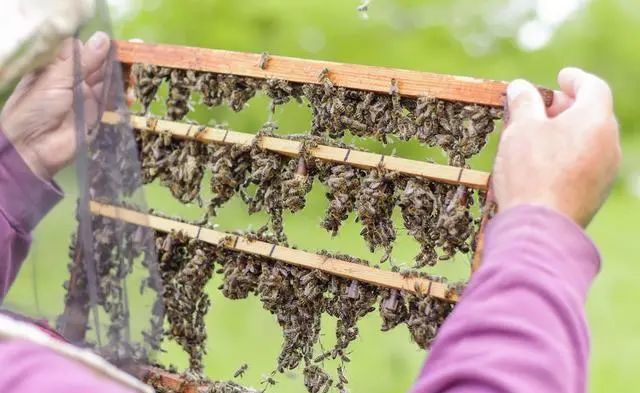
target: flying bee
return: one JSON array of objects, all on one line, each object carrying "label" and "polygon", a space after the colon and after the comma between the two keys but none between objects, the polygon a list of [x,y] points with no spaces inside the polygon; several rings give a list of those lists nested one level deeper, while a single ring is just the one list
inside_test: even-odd
[{"label": "flying bee", "polygon": [[264,393],[270,386],[274,386],[278,383],[277,382],[272,376],[263,376],[263,377],[260,383],[264,385],[265,385],[262,391],[260,391]]},{"label": "flying bee", "polygon": [[367,11],[368,12],[371,0],[362,0],[361,4],[357,7],[357,11],[366,15]]},{"label": "flying bee", "polygon": [[243,377],[244,373],[246,372],[248,368],[248,364],[244,363],[245,364],[242,364],[238,370],[236,370],[233,376],[235,378],[239,378]]}]

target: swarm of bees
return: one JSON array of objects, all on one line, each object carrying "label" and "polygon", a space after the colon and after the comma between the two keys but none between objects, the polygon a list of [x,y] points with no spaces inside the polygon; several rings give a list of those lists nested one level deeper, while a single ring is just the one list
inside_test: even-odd
[{"label": "swarm of bees", "polygon": [[[258,296],[264,308],[274,314],[283,331],[283,341],[276,368],[265,382],[265,388],[273,384],[275,374],[303,367],[305,385],[310,392],[326,392],[333,386],[340,391],[344,391],[348,382],[345,376],[345,364],[350,362],[348,348],[350,343],[358,337],[358,320],[379,308],[382,318],[382,330],[386,331],[402,323],[406,324],[415,342],[422,348],[427,348],[439,327],[453,307],[447,302],[426,296],[380,288],[372,285],[270,260],[269,258],[232,250],[225,247],[226,238],[217,246],[187,239],[182,233],[156,233],[156,244],[162,276],[165,286],[164,299],[169,329],[165,334],[181,345],[189,355],[190,372],[201,376],[206,334],[203,318],[209,307],[209,296],[202,290],[214,271],[223,276],[223,282],[218,289],[229,299],[243,299],[251,295]],[[325,313],[336,318],[336,343],[333,348],[317,353],[316,346],[320,341],[321,317]],[[274,235],[251,232],[241,234],[249,239],[281,244]],[[340,363],[338,375],[334,378],[323,368],[326,359],[337,359]],[[320,254],[354,263],[368,265],[366,261],[346,255],[321,251]],[[241,377],[248,367],[245,363],[235,372],[234,378]],[[431,277],[424,273],[418,273],[423,277]],[[445,280],[435,277],[436,282]],[[419,274],[412,271],[406,274]]]},{"label": "swarm of bees", "polygon": [[[134,87],[143,114],[147,115],[161,85],[167,83],[166,119],[183,120],[191,109],[191,96],[197,91],[207,107],[226,105],[238,112],[260,91],[271,99],[270,111],[292,100],[309,105],[313,116],[310,135],[286,136],[303,143],[297,158],[287,157],[260,147],[260,136],[277,136],[274,124],[265,124],[252,145],[220,145],[173,139],[169,133],[137,130],[135,143],[125,149],[139,151],[143,174],[128,185],[117,184],[94,195],[108,201],[122,201],[112,195],[120,189],[134,189],[136,184],[158,180],[182,203],[198,202],[202,207],[200,184],[207,171],[211,173],[209,186],[213,195],[206,208],[209,218],[237,193],[246,204],[249,213],[264,211],[269,215],[269,223],[255,232],[242,233],[246,238],[287,245],[282,213],[302,210],[315,179],[326,187],[327,209],[320,225],[335,236],[351,214],[362,224],[361,234],[371,251],[383,249],[382,263],[390,258],[396,235],[392,214],[398,205],[407,232],[421,245],[413,268],[420,268],[471,250],[478,221],[469,212],[478,197],[467,187],[439,183],[385,170],[383,166],[369,171],[345,163],[332,163],[322,162],[308,153],[317,144],[353,148],[342,141],[346,133],[383,142],[414,139],[446,151],[450,165],[464,167],[468,159],[480,151],[502,112],[494,108],[441,100],[430,97],[411,98],[400,96],[396,82],[391,80],[388,95],[333,86],[328,69],[320,73],[318,85],[143,65],[133,67]],[[350,361],[348,347],[358,336],[358,320],[378,309],[382,321],[381,330],[386,331],[404,323],[419,348],[428,348],[453,305],[425,294],[385,288],[271,260],[266,257],[231,250],[222,243],[213,245],[190,239],[180,233],[155,233],[155,249],[159,258],[159,271],[164,289],[161,294],[165,314],[155,313],[148,339],[152,348],[159,348],[158,337],[165,335],[177,342],[189,355],[189,372],[202,376],[206,337],[204,316],[212,304],[204,288],[214,273],[222,275],[221,293],[229,299],[242,299],[252,295],[258,296],[264,308],[274,315],[283,332],[283,342],[275,369],[265,381],[263,390],[275,384],[274,375],[302,367],[305,387],[311,393],[325,393],[332,389],[344,392],[348,383],[345,366]],[[111,239],[116,231],[126,231],[131,238],[148,235],[135,233],[135,227],[117,228],[105,218],[94,227],[102,278],[100,286],[102,302],[111,318],[114,337],[122,327],[117,315],[122,295],[112,277],[124,277],[128,267],[109,267],[107,259],[114,246]],[[325,313],[337,319],[335,346],[316,353],[321,334],[321,316]],[[209,392],[254,392],[231,382],[211,382]],[[96,151],[96,184],[101,180],[99,167],[118,167],[119,157],[99,157],[99,147]],[[333,376],[323,368],[327,359],[334,359],[340,364]],[[362,265],[369,263],[353,257],[322,252],[326,255]],[[402,274],[444,280],[410,269]],[[248,366],[243,364],[233,377],[241,378]],[[270,59],[265,53],[260,60],[262,69]],[[452,290],[460,294],[463,287],[454,285]],[[136,173],[130,167],[123,172]],[[169,323],[163,332],[163,320]]]},{"label": "swarm of bees", "polygon": [[321,226],[336,236],[341,225],[355,208],[357,195],[360,188],[361,180],[365,176],[365,172],[349,165],[331,165],[324,171],[324,175],[320,177],[321,182],[326,186],[327,190],[326,194],[329,204],[325,216],[321,222]]},{"label": "swarm of bees", "polygon": [[[420,252],[416,258],[416,268],[428,265],[434,265],[438,259],[442,260],[451,258],[458,252],[466,253],[470,251],[469,240],[472,236],[474,231],[474,220],[469,211],[473,201],[471,190],[463,186],[455,186],[418,179],[405,179],[404,189],[399,198],[399,202],[405,226],[410,234],[418,241],[421,246]],[[438,257],[436,247],[440,247],[444,252]]]},{"label": "swarm of bees", "polygon": [[[330,296],[327,300],[326,309],[328,314],[337,319],[336,332],[336,343],[334,347],[331,351],[331,358],[338,358],[343,362],[350,362],[347,352],[349,344],[357,338],[359,333],[357,323],[362,317],[375,310],[374,304],[376,303],[378,296],[378,288],[371,285],[359,282],[356,280],[349,280],[337,277],[332,277],[329,287]],[[353,263],[368,265],[366,261],[343,254],[334,254],[326,252],[320,252],[328,257],[337,258]]]},{"label": "swarm of bees", "polygon": [[379,170],[372,170],[361,182],[361,186],[357,196],[355,205],[357,214],[357,220],[361,222],[363,226],[361,234],[367,243],[371,252],[377,247],[381,247],[385,249],[385,253],[381,261],[383,262],[389,258],[392,249],[392,245],[396,238],[396,234],[392,219],[392,213],[396,203],[395,192],[396,181],[399,177],[397,173],[388,173],[381,169]]},{"label": "swarm of bees", "polygon": [[386,143],[391,136],[401,140],[416,139],[429,146],[439,146],[448,154],[451,165],[463,166],[466,160],[479,152],[485,145],[487,135],[494,130],[495,121],[502,118],[502,110],[486,106],[447,101],[429,97],[412,98],[399,96],[395,80],[390,81],[389,95],[334,86],[326,69],[319,75],[320,84],[302,84],[286,81],[202,72],[177,70],[169,68],[144,65],[135,65],[133,72],[137,82],[135,92],[146,114],[158,91],[158,87],[166,80],[171,91],[166,102],[168,119],[182,119],[189,109],[188,101],[191,91],[199,91],[202,95],[202,103],[211,107],[227,104],[235,111],[241,111],[245,105],[258,91],[262,91],[272,100],[271,109],[288,102],[292,98],[299,102],[307,102],[312,111],[313,119],[311,133],[315,135],[326,135],[333,139],[341,139],[347,130],[353,135],[373,138]]},{"label": "swarm of bees", "polygon": [[[287,166],[287,159],[280,155],[266,150],[260,147],[258,143],[254,143],[250,152],[251,158],[251,167],[249,176],[245,185],[254,184],[256,188],[253,195],[249,195],[244,190],[242,193],[243,198],[247,203],[249,213],[255,213],[264,210],[269,214],[272,232],[277,236],[279,240],[285,240],[284,230],[282,216],[283,212],[282,183],[282,179],[281,175]],[[270,130],[260,130],[259,135],[271,135]],[[266,227],[261,231],[266,231]]]},{"label": "swarm of bees", "polygon": [[183,203],[191,202],[200,198],[200,187],[204,173],[205,165],[207,158],[208,147],[195,141],[179,141],[171,138],[168,133],[158,134],[142,131],[135,134],[140,146],[142,174],[145,183],[151,182],[157,178],[169,189],[174,197]]},{"label": "swarm of bees", "polygon": [[242,145],[209,145],[208,150],[209,159],[207,166],[211,173],[210,188],[214,195],[209,204],[209,214],[215,217],[217,209],[232,198],[241,188],[244,185],[251,168],[251,147]]},{"label": "swarm of bees", "polygon": [[[95,331],[94,344],[106,358],[116,362],[147,359],[150,350],[159,350],[163,330],[164,308],[162,300],[157,295],[150,306],[151,319],[142,332],[143,341],[134,343],[130,336],[130,314],[126,280],[133,271],[136,264],[141,264],[148,273],[141,281],[141,291],[150,290],[159,294],[163,289],[155,267],[155,254],[152,249],[153,233],[151,229],[100,216],[88,216],[88,227],[79,226],[70,243],[70,261],[69,265],[70,279],[64,285],[68,291],[65,297],[65,313],[57,320],[57,329],[73,341],[86,342],[85,330],[89,324]],[[124,206],[140,206],[137,192],[142,184],[138,162],[130,158],[138,156],[137,144],[130,134],[130,129],[125,125],[102,125],[89,131],[87,141],[87,196],[92,199]],[[85,318],[91,307],[95,318],[90,322]],[[108,323],[100,322],[97,313],[107,316]],[[92,258],[94,263],[88,263],[87,258]]]},{"label": "swarm of bees", "polygon": [[319,135],[327,134],[333,138],[342,138],[346,130],[357,136],[373,138],[386,143],[391,136],[404,140],[416,139],[430,146],[440,146],[449,156],[450,165],[463,166],[466,160],[480,151],[485,144],[487,135],[494,130],[494,121],[502,117],[502,111],[494,108],[446,101],[428,97],[413,99],[400,96],[394,80],[390,84],[390,94],[380,94],[349,89],[333,86],[326,71],[320,77],[321,85],[309,84],[304,86],[303,90],[313,113],[312,133]]},{"label": "swarm of bees", "polygon": [[[205,169],[212,173],[211,188],[214,194],[208,205],[210,216],[237,192],[247,204],[249,213],[266,211],[271,222],[260,231],[270,230],[282,241],[286,240],[282,216],[285,211],[297,212],[304,207],[306,195],[317,177],[327,188],[328,209],[320,225],[336,236],[344,220],[354,211],[363,228],[361,234],[371,249],[384,248],[383,262],[388,259],[397,235],[391,217],[396,205],[400,206],[406,229],[420,243],[421,249],[415,260],[415,267],[433,265],[440,259],[449,259],[458,252],[468,253],[477,223],[468,211],[475,199],[472,191],[378,170],[365,171],[345,164],[331,165],[317,162],[305,153],[295,160],[262,149],[257,142],[251,147],[240,145],[210,145],[174,140],[166,135],[141,131],[137,133],[145,183],[157,178],[182,202],[200,201],[200,183]],[[391,81],[388,95],[333,86],[327,69],[319,77],[320,84],[299,84],[287,81],[255,78],[136,65],[133,72],[138,81],[135,90],[146,114],[163,80],[168,83],[171,93],[166,102],[168,119],[182,118],[189,111],[188,98],[192,90],[202,93],[202,103],[209,106],[229,105],[234,111],[242,110],[247,101],[261,90],[271,99],[271,110],[293,99],[299,102],[307,102],[313,114],[311,135],[299,137],[307,150],[317,143],[336,146],[347,146],[340,141],[346,132],[387,142],[391,136],[405,141],[414,138],[430,146],[439,146],[448,154],[450,165],[464,166],[467,159],[480,151],[495,123],[502,115],[501,110],[490,107],[445,101],[427,97],[411,98],[399,96],[396,81]],[[275,127],[269,123],[258,135],[275,136]]]},{"label": "swarm of bees", "polygon": [[203,243],[188,239],[180,233],[164,235],[156,234],[156,247],[161,275],[165,288],[163,295],[166,317],[170,327],[167,334],[184,348],[189,355],[189,369],[197,374],[203,371],[202,359],[206,352],[205,340],[207,336],[204,318],[210,306],[210,299],[204,288],[213,275],[216,248]]}]

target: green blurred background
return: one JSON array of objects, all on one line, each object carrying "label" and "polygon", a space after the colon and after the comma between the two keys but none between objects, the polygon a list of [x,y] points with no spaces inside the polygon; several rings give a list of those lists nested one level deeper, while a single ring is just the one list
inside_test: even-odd
[{"label": "green blurred background", "polygon": [[[640,4],[635,0],[441,0],[372,0],[367,17],[357,12],[358,0],[111,0],[115,38],[141,38],[148,42],[168,43],[358,63],[507,80],[523,77],[549,87],[555,87],[555,74],[565,65],[579,66],[603,76],[613,87],[621,129],[624,161],[611,197],[587,230],[601,249],[603,264],[586,306],[592,337],[590,384],[592,392],[636,392],[640,377],[638,371],[640,351],[640,315],[637,311],[640,245],[637,227],[640,217],[640,114],[637,108],[640,83]],[[249,362],[249,370],[242,382],[257,386],[261,376],[273,369],[280,344],[280,331],[273,317],[254,299],[230,302],[214,289],[219,283],[216,278],[209,287],[214,305],[207,318],[210,337],[206,366],[210,378],[229,379],[240,364]],[[426,355],[412,343],[404,326],[386,334],[379,331],[380,319],[374,312],[361,323],[361,338],[353,344],[352,362],[347,369],[351,392],[402,392],[408,389]],[[73,223],[74,200],[67,198],[37,228],[32,252],[7,302],[27,305],[51,316],[61,311],[63,294],[61,285],[66,275],[66,250]],[[374,260],[358,235],[359,225],[350,222],[334,240],[317,225],[327,204],[320,185],[316,185],[303,212],[285,219],[290,242],[304,248],[337,250]],[[234,129],[253,132],[268,119],[266,98],[257,96],[239,115],[223,108],[210,110],[197,105],[189,118],[205,123],[213,120],[227,123]],[[226,230],[261,226],[265,216],[248,216],[242,203],[234,198],[214,221]],[[306,107],[293,103],[278,109],[275,118],[282,132],[303,132],[309,129],[310,115]],[[165,189],[154,185],[147,187],[148,205],[193,219],[201,215],[201,208],[176,204]],[[365,142],[367,148],[414,158],[443,160],[442,156],[410,142],[383,147]],[[401,232],[393,256],[398,265],[411,260],[418,247]],[[451,263],[442,264],[434,271],[455,278],[466,278],[467,257],[461,256]],[[281,376],[273,392],[303,392],[301,376],[295,373]],[[495,149],[495,133],[489,148],[471,162],[474,167],[489,170]],[[183,366],[186,358],[175,346],[168,344],[163,360]],[[333,342],[332,320],[327,317],[322,340],[326,347]],[[73,193],[72,175],[63,172],[58,180],[68,192]],[[153,108],[160,115],[164,105],[159,101]],[[37,301],[33,300],[34,280],[38,284]]]}]

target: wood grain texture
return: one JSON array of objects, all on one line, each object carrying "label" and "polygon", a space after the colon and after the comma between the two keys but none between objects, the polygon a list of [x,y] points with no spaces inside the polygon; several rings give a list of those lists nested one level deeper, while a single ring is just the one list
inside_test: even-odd
[{"label": "wood grain texture", "polygon": [[90,205],[91,213],[120,220],[166,233],[174,231],[181,231],[188,237],[216,245],[221,245],[225,248],[262,256],[289,264],[311,269],[317,269],[335,275],[384,287],[424,294],[452,302],[458,301],[457,296],[446,284],[422,278],[405,278],[401,274],[354,263],[306,251],[273,244],[267,242],[250,240],[244,237],[145,213],[92,201]]},{"label": "wood grain texture", "polygon": [[[163,388],[170,392],[183,393],[209,393],[212,391],[209,386],[210,384],[205,381],[200,382],[194,381],[188,381],[185,376],[180,374],[171,372],[158,367],[147,365],[136,365],[132,373],[144,382],[151,383],[151,381],[156,388]],[[250,392],[260,393],[259,391],[251,388]]]},{"label": "wood grain texture", "polygon": [[[486,172],[463,168],[437,164],[368,152],[323,145],[319,145],[310,149],[310,155],[324,161],[351,165],[355,167],[366,169],[384,168],[384,169],[431,180],[455,185],[460,184],[477,189],[486,190],[490,174]],[[179,139],[197,140],[204,143],[229,144],[240,144],[249,145],[253,143],[256,135],[210,127],[202,127],[197,125],[135,116],[130,116],[130,123],[133,128],[161,133],[167,132]],[[300,153],[302,146],[301,142],[273,137],[262,136],[259,141],[261,148],[291,157],[297,157]],[[120,121],[120,116],[112,112],[106,112],[102,119],[103,123],[116,124]]]},{"label": "wood grain texture", "polygon": [[157,367],[145,365],[135,367],[134,374],[145,383],[151,383],[156,387],[161,387],[170,391],[185,393],[202,393],[206,392],[206,388],[202,388],[195,382],[189,382],[181,375],[167,371]]},{"label": "wood grain texture", "polygon": [[[126,64],[141,63],[176,68],[237,75],[259,78],[272,78],[301,83],[320,83],[319,77],[323,70],[328,69],[328,76],[334,85],[349,88],[388,94],[394,80],[399,94],[410,97],[427,96],[447,100],[501,107],[504,103],[507,82],[410,70],[322,61],[279,56],[270,56],[262,69],[260,66],[262,55],[250,53],[181,46],[115,41],[118,60]],[[550,105],[553,99],[553,91],[539,87],[546,104]]]}]

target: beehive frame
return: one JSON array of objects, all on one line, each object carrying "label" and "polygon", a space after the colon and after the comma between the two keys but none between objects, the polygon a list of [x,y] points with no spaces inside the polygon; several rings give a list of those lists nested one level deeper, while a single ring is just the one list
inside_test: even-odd
[{"label": "beehive frame", "polygon": [[[503,108],[507,82],[380,67],[309,60],[286,57],[169,45],[161,45],[115,41],[117,58],[122,64],[125,75],[129,75],[132,65],[139,63],[181,69],[260,78],[273,78],[293,82],[319,84],[318,75],[325,73],[335,86],[388,94],[392,85],[400,95],[411,97],[427,96],[445,100]],[[317,254],[228,234],[211,229],[119,207],[94,202],[90,204],[91,213],[149,227],[161,232],[181,231],[191,238],[214,244],[221,244],[226,248],[268,257],[282,262],[313,269],[385,287],[412,292],[417,292],[448,301],[457,302],[457,294],[442,283],[423,278],[405,277],[398,273],[355,264]],[[317,145],[309,151],[312,157],[325,161],[344,164],[366,169],[382,168],[417,177],[484,190],[489,188],[490,173],[465,168],[443,165],[331,146]],[[302,142],[268,136],[260,136],[212,127],[205,127],[187,123],[131,116],[130,121],[133,128],[154,132],[170,133],[173,138],[199,141],[205,143],[249,145],[257,141],[262,148],[291,157],[299,156]],[[162,385],[188,393],[197,392],[198,386],[164,370],[143,365],[137,370],[141,379],[155,378]],[[481,256],[483,219],[478,237],[472,268],[477,267]],[[120,120],[118,114],[106,112],[101,120],[106,124],[116,124]],[[539,89],[546,105],[550,105],[553,98],[553,91]]]}]

